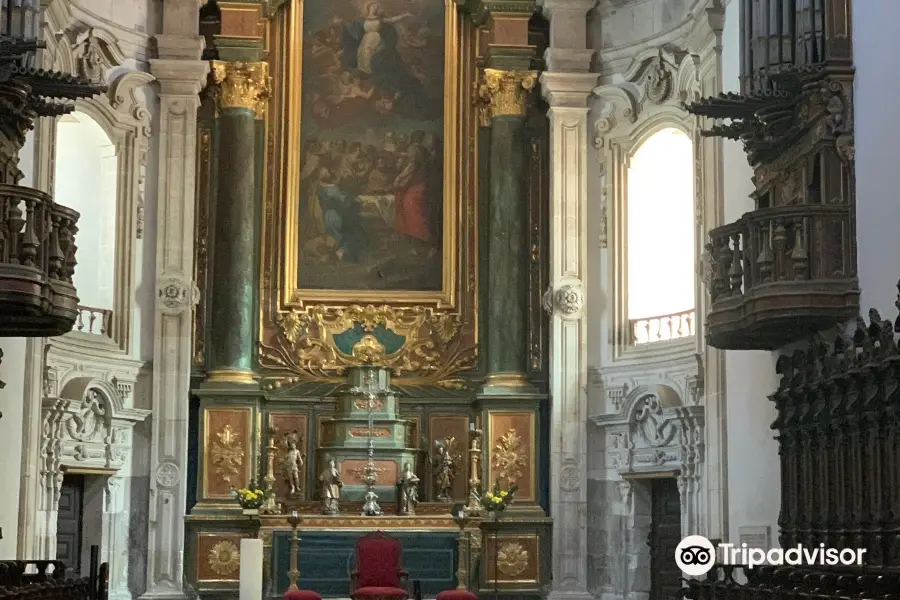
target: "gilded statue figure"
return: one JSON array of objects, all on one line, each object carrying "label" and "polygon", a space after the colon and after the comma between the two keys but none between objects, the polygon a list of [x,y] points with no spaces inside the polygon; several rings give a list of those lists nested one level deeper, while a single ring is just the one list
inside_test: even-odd
[{"label": "gilded statue figure", "polygon": [[294,497],[300,494],[302,489],[302,471],[304,464],[303,457],[298,447],[299,442],[298,437],[295,433],[294,435],[287,436],[287,444],[288,448],[282,460],[283,475],[290,487],[289,496]]},{"label": "gilded statue figure", "polygon": [[343,486],[340,474],[336,466],[335,458],[329,457],[327,461],[327,466],[318,477],[321,484],[321,490],[322,510],[324,515],[334,515],[339,514],[339,507],[340,493]]},{"label": "gilded statue figure", "polygon": [[453,458],[451,454],[453,445],[455,441],[453,437],[449,437],[444,440],[436,440],[435,443],[438,451],[438,455],[434,460],[435,475],[434,482],[437,493],[437,500],[443,502],[451,502],[452,500],[450,493],[456,469]]},{"label": "gilded statue figure", "polygon": [[418,503],[418,484],[420,480],[412,470],[410,462],[406,462],[400,477],[399,483],[400,489],[399,501],[400,515],[415,515],[415,510]]}]

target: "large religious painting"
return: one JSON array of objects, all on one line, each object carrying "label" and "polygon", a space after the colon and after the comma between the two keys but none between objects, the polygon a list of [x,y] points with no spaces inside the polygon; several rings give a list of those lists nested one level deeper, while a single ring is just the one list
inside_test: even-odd
[{"label": "large religious painting", "polygon": [[454,0],[296,0],[280,3],[267,28],[273,94],[267,112],[264,206],[264,247],[259,364],[264,374],[263,387],[341,382],[348,367],[362,363],[386,365],[394,370],[395,382],[457,389],[464,384],[457,374],[474,367],[476,360],[478,278],[477,191],[477,118],[472,96],[476,79],[476,28]]},{"label": "large religious painting", "polygon": [[305,0],[301,113],[299,138],[302,149],[300,193],[298,287],[314,289],[418,290],[439,291],[442,284],[444,33],[444,0]]}]

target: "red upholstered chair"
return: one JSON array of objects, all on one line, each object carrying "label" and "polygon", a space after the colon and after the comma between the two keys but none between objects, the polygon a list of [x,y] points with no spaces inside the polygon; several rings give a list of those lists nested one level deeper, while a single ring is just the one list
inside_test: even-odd
[{"label": "red upholstered chair", "polygon": [[456,589],[458,590],[450,590],[441,592],[437,595],[436,600],[477,600],[477,596],[469,591]]},{"label": "red upholstered chair", "polygon": [[321,596],[316,592],[305,590],[290,590],[285,592],[283,596],[284,600],[322,600]]},{"label": "red upholstered chair", "polygon": [[408,574],[402,567],[402,545],[400,541],[379,530],[359,538],[356,543],[356,569],[351,573],[352,587],[351,599],[356,600],[404,600],[408,599],[407,582]]}]

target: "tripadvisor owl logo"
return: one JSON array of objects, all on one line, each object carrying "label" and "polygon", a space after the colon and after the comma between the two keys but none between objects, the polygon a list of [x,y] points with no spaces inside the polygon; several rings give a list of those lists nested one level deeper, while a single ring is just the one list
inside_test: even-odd
[{"label": "tripadvisor owl logo", "polygon": [[716,550],[711,541],[702,536],[693,535],[685,538],[676,546],[675,556],[676,564],[685,575],[696,577],[702,576],[710,571],[715,563],[716,555]]}]

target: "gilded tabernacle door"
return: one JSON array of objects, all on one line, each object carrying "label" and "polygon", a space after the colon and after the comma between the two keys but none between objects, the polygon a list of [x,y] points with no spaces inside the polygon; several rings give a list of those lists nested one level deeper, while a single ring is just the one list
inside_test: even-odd
[{"label": "gilded tabernacle door", "polygon": [[398,385],[462,387],[456,374],[475,365],[477,292],[476,175],[475,121],[472,94],[475,78],[473,25],[459,15],[453,0],[308,0],[283,4],[268,26],[273,93],[268,116],[260,366],[267,372],[267,388],[298,382],[339,382],[346,367],[373,362],[394,368]]}]

